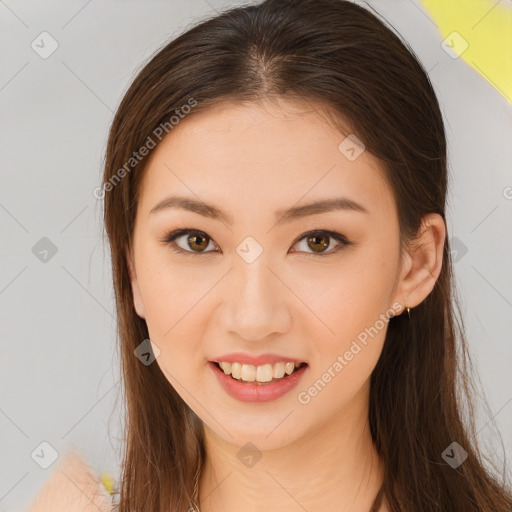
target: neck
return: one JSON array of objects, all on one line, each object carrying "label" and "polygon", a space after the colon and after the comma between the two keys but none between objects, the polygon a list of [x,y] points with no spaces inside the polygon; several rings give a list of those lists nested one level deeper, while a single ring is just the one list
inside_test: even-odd
[{"label": "neck", "polygon": [[317,428],[298,439],[274,449],[261,452],[261,457],[254,465],[244,466],[239,457],[240,446],[232,444],[221,438],[205,424],[206,459],[199,482],[199,503],[201,512],[259,512],[263,510],[297,511],[304,510],[315,510],[343,512],[369,512],[382,483],[384,469],[372,441],[368,420],[368,404],[359,400],[355,404],[340,411],[336,416],[331,416]]}]

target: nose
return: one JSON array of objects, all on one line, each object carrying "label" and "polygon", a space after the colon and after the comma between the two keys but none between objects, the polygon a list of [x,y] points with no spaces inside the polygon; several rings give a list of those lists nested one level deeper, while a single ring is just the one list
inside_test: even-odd
[{"label": "nose", "polygon": [[271,335],[285,333],[290,327],[291,317],[290,313],[291,299],[293,295],[283,282],[276,271],[270,268],[267,259],[262,255],[250,264],[241,259],[236,262],[224,284],[225,303],[222,329],[226,333],[250,341],[255,341],[264,339]]}]

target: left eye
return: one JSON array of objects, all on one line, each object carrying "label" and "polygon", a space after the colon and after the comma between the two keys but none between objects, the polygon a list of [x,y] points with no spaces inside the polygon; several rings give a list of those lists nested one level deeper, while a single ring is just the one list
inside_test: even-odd
[{"label": "left eye", "polygon": [[[320,255],[327,254],[331,254],[337,252],[343,248],[343,247],[351,244],[344,236],[336,232],[330,231],[313,231],[301,236],[295,243],[305,240],[306,246],[314,251],[310,254],[316,254]],[[339,244],[327,251],[327,250],[331,245],[329,239],[333,239]]]},{"label": "left eye", "polygon": [[[164,240],[165,243],[169,243],[174,251],[182,253],[193,254],[199,254],[212,251],[206,251],[211,244],[218,248],[211,238],[204,232],[192,229],[180,229],[169,234]],[[308,248],[313,250],[310,254],[316,255],[331,254],[338,251],[344,247],[352,244],[341,234],[336,232],[323,230],[319,230],[306,233],[297,239],[293,245],[305,239]],[[187,247],[180,246],[178,239],[185,237],[185,243],[194,250],[187,249]],[[331,246],[329,239],[335,239],[339,244],[327,251],[326,249]]]}]

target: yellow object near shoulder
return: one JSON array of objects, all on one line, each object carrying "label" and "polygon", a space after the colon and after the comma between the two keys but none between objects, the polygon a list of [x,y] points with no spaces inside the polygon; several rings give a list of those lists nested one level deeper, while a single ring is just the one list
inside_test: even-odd
[{"label": "yellow object near shoulder", "polygon": [[107,473],[99,477],[95,475],[90,465],[77,452],[67,452],[61,459],[44,484],[26,512],[112,512],[113,507],[111,495],[113,490],[113,479]]}]

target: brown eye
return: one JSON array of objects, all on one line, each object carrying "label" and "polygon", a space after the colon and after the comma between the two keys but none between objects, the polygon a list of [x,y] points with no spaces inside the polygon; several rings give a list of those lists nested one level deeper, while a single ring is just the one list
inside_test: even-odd
[{"label": "brown eye", "polygon": [[187,238],[187,242],[191,248],[195,250],[196,249],[200,251],[204,251],[204,249],[206,249],[209,244],[209,240],[207,236],[204,236],[200,234],[192,234]]},{"label": "brown eye", "polygon": [[192,254],[196,253],[197,254],[213,252],[214,251],[206,250],[211,243],[215,246],[209,236],[204,232],[188,229],[180,229],[170,234],[165,241],[170,244],[176,252],[182,252]]},{"label": "brown eye", "polygon": [[[297,240],[297,245],[303,244],[303,247],[299,251],[307,254],[328,255],[336,252],[346,246],[352,244],[344,236],[337,232],[320,230],[322,231],[315,231],[307,233]],[[327,250],[331,244],[331,239],[338,243],[334,247]]]},{"label": "brown eye", "polygon": [[312,236],[308,236],[307,239],[308,246],[315,252],[322,252],[329,247],[329,235],[314,235]]}]

